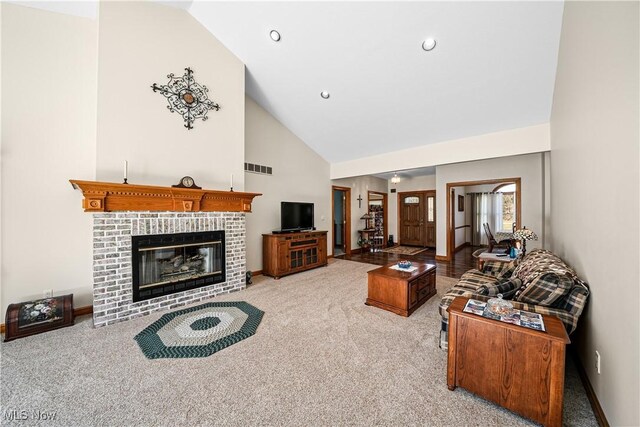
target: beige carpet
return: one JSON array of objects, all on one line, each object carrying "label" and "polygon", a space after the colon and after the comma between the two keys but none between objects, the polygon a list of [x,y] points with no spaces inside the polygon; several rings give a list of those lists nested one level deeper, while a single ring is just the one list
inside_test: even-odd
[{"label": "beige carpet", "polygon": [[[9,425],[105,426],[281,425],[304,426],[365,425],[419,425],[442,426],[483,425],[534,425],[520,417],[459,389],[451,393],[446,386],[446,353],[438,348],[439,317],[437,313],[438,296],[434,297],[407,319],[364,304],[366,293],[366,272],[377,266],[335,259],[328,267],[286,277],[278,281],[261,276],[255,278],[255,284],[245,291],[218,297],[212,301],[245,300],[266,312],[256,334],[207,358],[147,360],[132,338],[163,313],[156,314],[115,325],[94,329],[86,316],[73,327],[2,344],[0,348],[2,423]],[[569,366],[565,403],[565,424],[577,426],[597,425],[573,368]],[[8,422],[4,414],[13,411],[55,411],[54,422]],[[447,289],[456,280],[438,277],[438,292]]]},{"label": "beige carpet", "polygon": [[429,248],[416,247],[404,246],[394,246],[394,247],[382,249],[382,252],[397,254],[402,255],[415,255],[425,251]]}]

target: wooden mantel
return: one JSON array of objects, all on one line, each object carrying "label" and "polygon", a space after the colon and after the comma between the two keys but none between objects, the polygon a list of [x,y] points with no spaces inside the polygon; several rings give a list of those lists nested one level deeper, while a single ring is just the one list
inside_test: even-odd
[{"label": "wooden mantel", "polygon": [[85,212],[141,211],[208,212],[251,212],[251,205],[253,198],[262,194],[253,193],[165,187],[73,180],[69,180],[74,188],[82,191],[84,197],[83,206]]}]

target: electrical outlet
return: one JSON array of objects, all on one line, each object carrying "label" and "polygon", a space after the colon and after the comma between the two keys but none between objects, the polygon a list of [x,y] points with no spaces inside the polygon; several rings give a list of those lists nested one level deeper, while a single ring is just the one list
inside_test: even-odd
[{"label": "electrical outlet", "polygon": [[53,291],[52,289],[48,289],[43,291],[43,298],[51,298],[53,293]]},{"label": "electrical outlet", "polygon": [[601,358],[599,353],[596,349],[595,353],[596,357],[595,366],[597,371],[597,375],[601,373]]}]

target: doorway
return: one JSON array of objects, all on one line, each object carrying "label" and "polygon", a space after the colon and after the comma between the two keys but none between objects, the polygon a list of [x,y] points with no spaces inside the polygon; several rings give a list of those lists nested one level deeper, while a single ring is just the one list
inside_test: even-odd
[{"label": "doorway", "polygon": [[412,192],[404,192],[398,193],[399,242],[399,245],[429,247],[436,247],[436,191],[414,191]]},{"label": "doorway", "polygon": [[[502,219],[497,221],[491,228],[494,232],[504,230],[511,231],[516,228],[520,228],[521,220],[521,177],[511,178],[447,183],[446,229],[447,243],[447,255],[443,260],[451,261],[456,248],[456,228],[460,234],[460,228],[468,226],[471,234],[471,245],[475,244],[473,234],[478,232],[476,225],[486,222],[491,222],[474,209],[474,205],[478,203],[473,200],[473,195],[486,192],[491,193],[503,192],[504,196],[510,198],[513,212],[508,212],[508,216],[498,212]],[[462,188],[464,194],[463,198],[470,198],[468,205],[470,217],[464,226],[457,224],[456,217],[459,213],[459,205],[456,201],[459,197],[456,192]]]},{"label": "doorway", "polygon": [[382,192],[373,191],[369,190],[368,193],[368,213],[372,215],[372,224],[375,230],[372,243],[374,251],[378,251],[386,246],[388,238],[388,229],[387,194]]},{"label": "doorway", "polygon": [[347,255],[351,255],[351,189],[347,187],[332,186],[332,225],[333,256]]}]

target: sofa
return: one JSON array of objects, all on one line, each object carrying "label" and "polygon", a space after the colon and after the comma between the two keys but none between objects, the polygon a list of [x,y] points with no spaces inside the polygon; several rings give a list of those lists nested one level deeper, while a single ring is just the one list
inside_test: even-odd
[{"label": "sofa", "polygon": [[486,302],[500,294],[512,303],[514,308],[541,314],[556,316],[561,320],[569,334],[574,332],[589,295],[588,285],[578,277],[574,271],[556,255],[545,249],[535,249],[527,253],[525,257],[511,262],[491,261],[485,262],[482,271],[473,269],[464,273],[457,284],[446,292],[439,305],[439,312],[442,317],[440,339],[440,348],[448,349],[448,314],[447,309],[454,299],[459,296],[467,297]]}]

